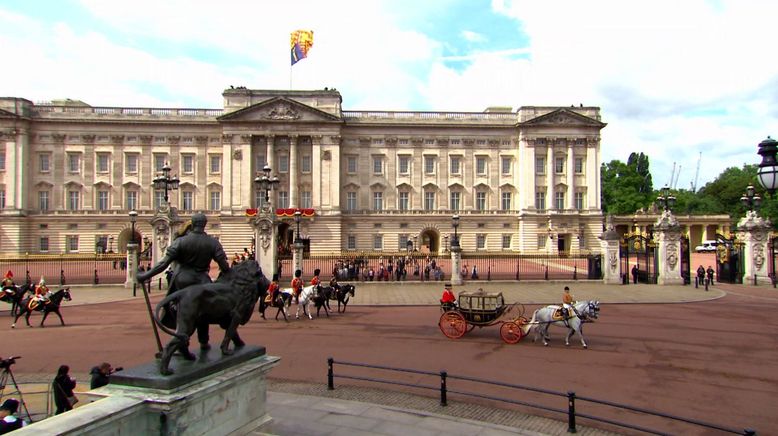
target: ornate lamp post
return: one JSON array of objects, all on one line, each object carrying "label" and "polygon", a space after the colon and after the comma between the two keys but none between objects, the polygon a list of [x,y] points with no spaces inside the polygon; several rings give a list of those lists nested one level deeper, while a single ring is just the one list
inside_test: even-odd
[{"label": "ornate lamp post", "polygon": [[452,216],[452,225],[454,229],[454,235],[452,238],[451,242],[451,246],[452,250],[455,248],[460,248],[460,246],[458,234],[458,229],[460,222],[460,218],[458,214],[456,214]]},{"label": "ornate lamp post", "polygon": [[452,215],[452,225],[454,229],[454,234],[451,239],[451,246],[450,250],[451,254],[451,281],[452,285],[461,285],[463,277],[460,275],[461,269],[461,249],[458,234],[458,229],[460,222],[460,218],[458,214]]},{"label": "ornate lamp post", "polygon": [[147,251],[152,263],[155,263],[163,256],[168,244],[173,238],[173,232],[179,221],[175,208],[171,208],[169,200],[169,191],[178,190],[180,182],[179,177],[170,175],[171,169],[167,161],[162,168],[162,173],[153,179],[153,186],[156,191],[165,193],[163,197],[164,201],[158,205],[155,215],[151,220],[152,232],[152,240],[151,244],[152,250]]},{"label": "ornate lamp post", "polygon": [[761,142],[760,141],[758,154],[762,156],[762,160],[759,166],[757,175],[760,183],[772,197],[778,187],[778,163],[776,160],[776,154],[778,151],[778,142],[769,136]]},{"label": "ornate lamp post", "polygon": [[275,215],[270,200],[270,191],[281,182],[276,175],[271,177],[271,169],[269,165],[265,165],[260,176],[259,173],[254,181],[257,192],[264,193],[264,201],[260,206],[258,216],[253,222],[255,234],[255,241],[259,241],[261,250],[257,250],[257,259],[263,271],[269,272],[270,277],[278,271],[278,265],[277,258],[278,254],[275,224]]},{"label": "ornate lamp post", "polygon": [[131,234],[130,239],[127,245],[127,283],[131,282],[133,291],[133,297],[135,297],[137,289],[136,284],[136,279],[138,264],[137,247],[135,231],[135,227],[138,215],[137,210],[131,210],[129,213],[129,217],[131,225]]},{"label": "ornate lamp post", "polygon": [[294,212],[294,219],[296,226],[296,233],[294,242],[293,247],[293,273],[298,269],[302,271],[303,252],[304,246],[300,234],[301,211],[299,209]]},{"label": "ornate lamp post", "polygon": [[109,243],[108,252],[111,253],[113,252],[112,248],[114,239],[114,237],[112,234],[110,237],[109,235],[108,241]]},{"label": "ornate lamp post", "polygon": [[661,194],[657,198],[657,204],[666,212],[671,212],[675,204],[676,197],[670,194],[670,189],[667,185],[662,188]]},{"label": "ornate lamp post", "polygon": [[177,176],[170,177],[171,169],[167,163],[165,163],[162,169],[162,174],[155,178],[153,180],[154,189],[164,191],[164,200],[165,204],[169,204],[169,197],[168,192],[171,190],[177,190],[179,187],[180,181]]},{"label": "ornate lamp post", "polygon": [[301,243],[300,232],[301,211],[297,209],[294,213],[294,220],[296,224],[296,230],[295,243]]},{"label": "ornate lamp post", "polygon": [[747,185],[746,191],[740,199],[742,203],[750,213],[751,212],[758,210],[761,205],[761,197],[755,193],[755,188],[751,185]]}]

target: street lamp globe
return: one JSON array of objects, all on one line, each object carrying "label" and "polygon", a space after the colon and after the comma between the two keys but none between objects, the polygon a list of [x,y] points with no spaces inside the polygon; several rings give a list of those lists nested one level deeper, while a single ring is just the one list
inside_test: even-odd
[{"label": "street lamp globe", "polygon": [[760,183],[770,195],[773,195],[778,187],[778,163],[776,160],[776,154],[778,151],[778,142],[769,136],[761,142],[760,141],[758,154],[762,156],[762,160],[759,166],[757,175]]}]

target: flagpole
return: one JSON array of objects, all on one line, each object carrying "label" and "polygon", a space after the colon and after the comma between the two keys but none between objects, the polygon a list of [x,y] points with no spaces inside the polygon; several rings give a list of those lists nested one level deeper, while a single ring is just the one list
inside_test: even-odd
[{"label": "flagpole", "polygon": [[291,92],[292,88],[292,73],[293,71],[292,66],[290,63],[289,74],[289,89]]}]

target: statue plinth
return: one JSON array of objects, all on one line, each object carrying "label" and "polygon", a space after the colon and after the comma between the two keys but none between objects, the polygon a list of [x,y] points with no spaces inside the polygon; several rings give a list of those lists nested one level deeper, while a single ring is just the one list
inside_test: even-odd
[{"label": "statue plinth", "polygon": [[171,359],[170,367],[175,373],[167,376],[160,375],[158,361],[151,362],[113,374],[110,378],[111,385],[121,385],[146,388],[170,390],[190,383],[215,372],[238,365],[254,358],[264,356],[266,352],[265,347],[249,345],[236,349],[233,355],[223,355],[218,347],[213,347],[209,350],[196,352],[197,360],[190,361],[177,354]]}]

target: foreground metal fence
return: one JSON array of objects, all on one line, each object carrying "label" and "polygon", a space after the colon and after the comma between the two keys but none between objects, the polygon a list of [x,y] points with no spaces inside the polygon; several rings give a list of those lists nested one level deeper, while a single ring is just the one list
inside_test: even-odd
[{"label": "foreground metal fence", "polygon": [[64,254],[54,255],[36,254],[16,256],[6,256],[0,257],[0,272],[12,271],[14,275],[14,280],[17,285],[22,285],[26,283],[37,283],[42,276],[50,286],[57,284],[61,286],[72,284],[116,284],[123,283],[126,279],[126,254]]},{"label": "foreground metal fence", "polygon": [[[697,420],[632,406],[578,395],[574,391],[562,392],[522,385],[506,383],[465,376],[458,376],[450,374],[445,371],[435,372],[340,361],[328,358],[327,362],[328,366],[327,377],[329,390],[335,390],[334,378],[347,379],[400,386],[439,392],[440,406],[447,406],[449,393],[533,408],[550,412],[567,415],[567,431],[572,434],[577,432],[576,418],[578,417],[651,434],[664,435],[669,433],[664,431],[576,411],[576,402],[586,402],[624,411],[661,418],[663,422],[674,421],[723,432],[751,436],[757,434],[755,430],[749,429],[739,430]],[[507,388],[509,393],[528,392],[549,396],[568,403],[566,409],[533,402],[489,395],[471,391],[449,389],[451,379],[476,386],[485,385],[502,388]],[[420,384],[416,381],[410,382],[356,375],[342,374],[335,375],[335,364],[356,368],[361,368],[434,377],[440,382],[438,386]]]},{"label": "foreground metal fence", "polygon": [[[390,253],[382,252],[345,252],[325,255],[314,255],[306,254],[303,258],[303,277],[311,277],[315,269],[320,269],[323,280],[337,274],[338,280],[357,281],[436,281],[449,280],[452,276],[450,255],[443,256],[427,255],[416,252],[407,253],[403,252]],[[462,253],[461,271],[457,271],[464,280],[596,280],[602,277],[600,255],[583,254],[565,255],[481,253]],[[280,258],[281,279],[289,279],[293,276],[291,255]]]}]

